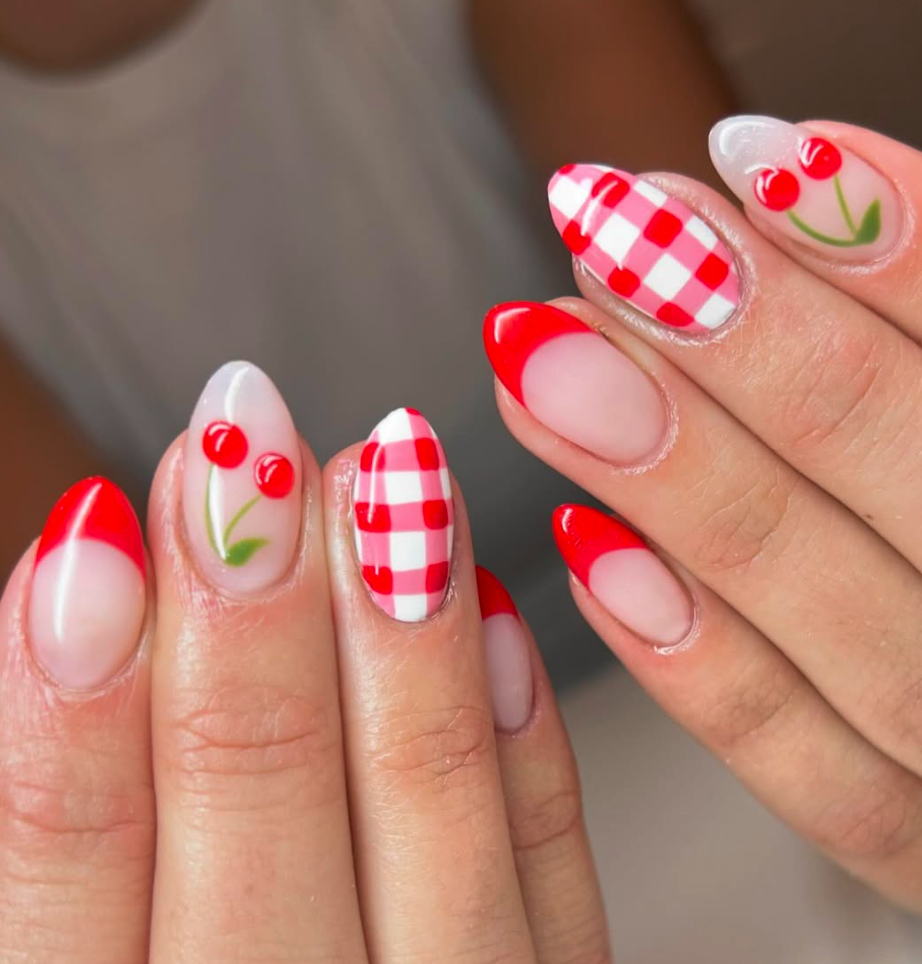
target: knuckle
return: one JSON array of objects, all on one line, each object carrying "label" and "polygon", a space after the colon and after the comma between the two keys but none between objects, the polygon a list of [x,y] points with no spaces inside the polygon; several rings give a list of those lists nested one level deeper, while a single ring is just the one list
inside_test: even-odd
[{"label": "knuckle", "polygon": [[489,778],[495,737],[491,718],[485,709],[473,706],[456,706],[448,708],[380,717],[369,725],[369,760],[373,769],[394,781],[407,790],[428,788],[439,793],[450,793],[481,784]]},{"label": "knuckle", "polygon": [[849,451],[849,457],[854,459],[850,444],[878,423],[881,409],[878,392],[891,383],[894,360],[889,344],[872,333],[858,333],[839,325],[815,344],[813,351],[799,359],[799,368],[791,375],[789,389],[778,395],[778,424],[785,429],[791,449],[813,458],[821,458],[825,450],[834,445],[836,452]]},{"label": "knuckle", "polygon": [[[271,686],[246,684],[221,688],[202,698],[199,693],[183,694],[194,708],[177,707],[168,717],[163,738],[158,741],[158,763],[164,767],[180,790],[192,796],[207,797],[216,807],[224,793],[236,808],[246,808],[249,797],[261,808],[289,800],[292,793],[310,793],[318,804],[341,794],[341,735],[336,708],[318,705],[289,690]],[[274,785],[278,788],[281,798],[269,789]]]},{"label": "knuckle", "polygon": [[[766,472],[759,472],[739,479],[739,468],[732,462],[728,465],[723,458],[716,460],[709,473],[686,497],[691,503],[697,502],[702,511],[698,513],[702,519],[693,551],[696,565],[705,572],[728,573],[746,570],[762,558],[774,560],[784,551],[786,533],[799,483],[796,476],[787,473],[782,466],[773,464]],[[738,479],[737,490],[727,489],[727,479],[733,479],[735,474]],[[708,506],[719,493],[719,504]]]},{"label": "knuckle", "polygon": [[920,810],[919,802],[906,788],[875,784],[854,792],[847,799],[835,801],[818,816],[812,836],[818,845],[843,862],[854,860],[882,862],[891,860],[910,845],[918,841]]},{"label": "knuckle", "polygon": [[119,860],[146,859],[152,855],[154,843],[154,812],[152,788],[150,782],[126,785],[112,775],[113,762],[95,749],[39,740],[4,748],[0,757],[0,771],[9,775],[0,782],[0,835],[5,849],[38,857],[49,856],[54,859],[95,860],[114,857]]},{"label": "knuckle", "polygon": [[779,661],[777,666],[768,671],[763,665],[751,665],[742,675],[725,685],[721,693],[703,709],[700,726],[705,742],[723,754],[731,754],[759,739],[772,739],[783,725],[788,711],[795,702],[802,688],[803,679],[789,663]]},{"label": "knuckle", "polygon": [[523,804],[518,804],[509,811],[510,834],[514,850],[519,853],[544,849],[559,841],[566,840],[582,826],[583,808],[581,792],[574,777],[566,783]]}]

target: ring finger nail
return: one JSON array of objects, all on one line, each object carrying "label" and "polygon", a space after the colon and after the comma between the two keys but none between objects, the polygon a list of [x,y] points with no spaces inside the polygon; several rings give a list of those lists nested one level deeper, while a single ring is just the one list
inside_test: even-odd
[{"label": "ring finger nail", "polygon": [[95,689],[112,679],[129,660],[139,644],[146,606],[145,560],[140,526],[130,503],[118,487],[103,478],[90,478],[72,487],[51,511],[37,549],[29,607],[29,635],[35,658],[55,681],[66,688],[81,690]]},{"label": "ring finger nail", "polygon": [[742,116],[727,119],[715,125],[710,138],[711,157],[718,173],[746,206],[790,237],[830,257],[853,260],[871,260],[888,252],[898,241],[902,227],[901,207],[895,189],[880,173],[860,158],[803,128],[768,117]]},{"label": "ring finger nail", "polygon": [[183,507],[187,536],[200,567],[215,585],[234,594],[263,590],[280,580],[291,566],[300,534],[302,503],[302,468],[297,434],[290,413],[274,384],[259,368],[243,361],[225,364],[210,378],[192,416],[184,456]]},{"label": "ring finger nail", "polygon": [[539,421],[561,436],[608,461],[629,465],[653,453],[663,442],[668,420],[663,399],[651,380],[635,364],[597,333],[575,318],[552,306],[528,303],[498,305],[487,314],[483,335],[491,364],[502,383]]},{"label": "ring finger nail", "polygon": [[507,590],[493,574],[478,566],[476,574],[488,675],[490,683],[495,724],[498,729],[512,733],[521,729],[531,716],[533,700],[533,685],[528,643],[516,608]]},{"label": "ring finger nail", "polygon": [[565,505],[555,511],[553,520],[554,534],[559,550],[572,573],[612,615],[629,629],[657,645],[672,646],[682,641],[690,632],[693,622],[693,610],[691,600],[674,575],[636,534],[610,517],[594,509],[575,505]]},{"label": "ring finger nail", "polygon": [[552,219],[567,247],[594,276],[639,310],[669,326],[692,332],[714,330],[726,322],[740,304],[739,276],[731,254],[713,231],[686,206],[646,181],[627,173],[594,164],[565,165],[550,181],[548,191]]},{"label": "ring finger nail", "polygon": [[452,549],[454,513],[450,479],[443,447],[428,422],[415,409],[401,408],[391,413],[374,429],[362,451],[353,496],[355,542],[362,575],[376,604],[387,614],[405,623],[425,620],[439,610],[446,595]]}]

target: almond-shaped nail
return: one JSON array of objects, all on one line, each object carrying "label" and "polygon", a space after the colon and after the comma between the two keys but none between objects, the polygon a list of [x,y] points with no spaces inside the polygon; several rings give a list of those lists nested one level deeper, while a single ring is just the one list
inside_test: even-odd
[{"label": "almond-shaped nail", "polygon": [[67,689],[93,690],[110,681],[127,664],[139,644],[146,608],[145,560],[141,530],[131,504],[118,487],[104,478],[90,478],[76,484],[60,499],[49,516],[37,549],[28,612],[29,638],[35,658],[53,680]]},{"label": "almond-shaped nail", "polygon": [[658,389],[639,367],[588,326],[572,316],[550,305],[522,302],[499,305],[488,313],[483,330],[487,355],[500,381],[521,404],[549,429],[603,459],[620,464],[633,464],[654,453],[663,442],[668,424],[667,408]]},{"label": "almond-shaped nail", "polygon": [[731,253],[711,228],[685,205],[648,182],[629,173],[594,164],[571,164],[560,169],[549,182],[548,195],[552,219],[566,246],[593,276],[637,309],[664,324],[693,334],[720,328],[732,315],[740,302],[739,276]]},{"label": "almond-shaped nail", "polygon": [[878,170],[843,147],[802,127],[768,117],[739,115],[717,123],[710,134],[710,152],[715,168],[730,188],[751,211],[785,234],[832,259],[864,261],[877,259],[894,247],[902,233],[902,209],[894,187]]},{"label": "almond-shaped nail", "polygon": [[207,383],[191,419],[184,452],[183,511],[188,540],[202,572],[216,587],[233,594],[247,594],[264,590],[281,580],[291,567],[300,535],[302,506],[302,467],[297,433],[291,416],[277,388],[263,371],[248,362],[231,362],[219,369]]},{"label": "almond-shaped nail", "polygon": [[393,411],[377,425],[362,450],[353,493],[353,518],[356,548],[362,575],[377,606],[390,616],[405,623],[427,619],[441,609],[447,590],[453,542],[454,510],[449,473],[443,447],[426,419],[415,409],[403,408]]},{"label": "almond-shaped nail", "polygon": [[502,731],[514,734],[525,725],[531,716],[533,701],[533,680],[527,639],[518,612],[510,595],[498,578],[478,565],[476,575],[480,608],[483,625],[483,636],[495,725]]},{"label": "almond-shaped nail", "polygon": [[629,629],[655,645],[674,646],[688,635],[693,623],[693,610],[690,598],[677,579],[638,535],[609,516],[592,508],[575,505],[564,505],[555,510],[553,522],[555,540],[568,568],[611,614]]}]

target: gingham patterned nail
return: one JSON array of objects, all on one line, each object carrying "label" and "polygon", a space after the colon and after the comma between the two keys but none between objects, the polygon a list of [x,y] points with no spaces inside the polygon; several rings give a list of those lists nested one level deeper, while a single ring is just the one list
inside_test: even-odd
[{"label": "gingham patterned nail", "polygon": [[428,422],[414,409],[402,408],[390,413],[373,431],[362,452],[353,495],[354,527],[357,553],[362,575],[376,604],[387,614],[403,622],[421,621],[435,614],[443,603],[447,589],[453,541],[454,511],[449,474],[443,447]]},{"label": "gingham patterned nail", "polygon": [[552,218],[567,247],[595,277],[636,308],[663,323],[690,333],[717,329],[728,320],[740,303],[739,277],[731,253],[710,228],[684,205],[649,183],[624,172],[593,164],[565,165],[550,181],[548,192]]}]

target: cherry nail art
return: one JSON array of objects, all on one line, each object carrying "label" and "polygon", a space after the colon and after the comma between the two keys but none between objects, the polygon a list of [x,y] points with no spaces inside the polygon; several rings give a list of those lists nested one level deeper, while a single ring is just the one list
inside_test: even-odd
[{"label": "cherry nail art", "polygon": [[354,535],[362,576],[376,604],[387,614],[403,622],[422,621],[440,609],[447,591],[454,530],[454,508],[447,462],[442,446],[428,422],[416,409],[402,408],[390,413],[371,434],[362,451],[353,494]]},{"label": "cherry nail art", "polygon": [[768,117],[742,116],[721,121],[711,132],[710,144],[712,160],[718,172],[741,201],[787,235],[828,256],[852,260],[866,260],[878,257],[894,246],[901,233],[902,215],[898,197],[889,182],[866,162],[823,137],[814,134],[803,128]]},{"label": "cherry nail art", "polygon": [[585,324],[553,306],[524,302],[499,305],[489,312],[484,323],[484,338],[487,355],[500,381],[539,421],[561,436],[601,458],[620,464],[633,464],[657,451],[665,436],[669,417],[661,395],[654,383],[633,362]]},{"label": "cherry nail art", "polygon": [[531,716],[533,703],[533,680],[527,639],[514,602],[502,583],[490,572],[478,566],[475,571],[482,619],[486,661],[496,727],[505,732],[515,732],[521,729]]},{"label": "cherry nail art", "polygon": [[559,550],[571,572],[611,614],[629,629],[658,646],[674,646],[688,635],[693,623],[693,611],[690,599],[678,580],[637,534],[612,518],[595,509],[576,505],[558,507],[553,516],[553,531]]},{"label": "cherry nail art", "polygon": [[192,416],[186,446],[183,505],[188,537],[199,564],[214,584],[232,592],[252,592],[272,585],[290,566],[299,534],[301,515],[301,469],[297,435],[290,414],[275,386],[261,370],[247,362],[234,362],[222,367],[209,381]]},{"label": "cherry nail art", "polygon": [[74,485],[59,501],[50,514],[37,547],[29,609],[29,634],[35,658],[61,686],[80,690],[97,688],[112,679],[128,661],[138,645],[146,607],[145,560],[142,536],[138,520],[127,498],[112,482],[96,476]]},{"label": "cherry nail art", "polygon": [[567,247],[595,277],[639,310],[662,323],[692,333],[710,331],[723,325],[738,307],[740,298],[739,276],[731,254],[713,231],[685,205],[643,180],[625,172],[589,163],[564,166],[550,181],[548,192],[552,219]]}]

